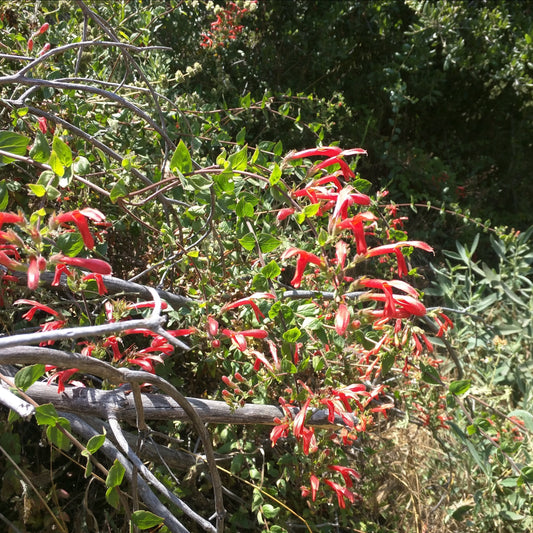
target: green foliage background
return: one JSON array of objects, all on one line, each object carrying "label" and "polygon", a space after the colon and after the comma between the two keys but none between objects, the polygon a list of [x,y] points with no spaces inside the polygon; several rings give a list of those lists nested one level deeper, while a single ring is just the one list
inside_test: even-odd
[{"label": "green foliage background", "polygon": [[[113,83],[131,83],[130,97],[157,122],[176,145],[181,139],[201,165],[230,161],[236,169],[259,146],[255,166],[264,168],[290,150],[335,143],[345,147],[364,146],[370,155],[357,165],[361,176],[372,182],[373,191],[386,186],[395,202],[412,206],[410,234],[447,251],[427,273],[433,284],[426,292],[436,303],[471,312],[458,317],[454,341],[473,385],[472,392],[508,413],[528,410],[531,398],[531,233],[524,231],[531,225],[533,100],[533,4],[515,1],[313,0],[262,0],[243,18],[244,32],[224,46],[201,48],[202,37],[224,4],[196,0],[87,2],[122,40],[140,46],[164,45],[172,50],[154,50],[138,58],[146,75],[161,95],[159,114],[150,95],[135,88],[143,82],[113,50],[95,47],[55,56],[33,74],[53,80],[81,75]],[[232,454],[230,473],[255,483],[265,475],[274,481],[268,491],[317,524],[324,520],[322,531],[336,531],[336,522],[365,531],[422,531],[422,518],[440,531],[528,531],[532,501],[527,480],[511,473],[505,460],[481,435],[496,418],[491,408],[480,408],[471,421],[456,410],[456,432],[442,441],[406,425],[385,435],[375,434],[363,442],[357,465],[366,480],[361,507],[337,514],[326,501],[313,510],[299,498],[300,467],[289,444],[282,450],[271,451],[264,430],[219,427],[214,437],[220,452]],[[108,199],[88,187],[66,181],[52,184],[67,194],[61,207],[48,197],[47,209],[65,209],[88,205],[101,208],[113,222],[107,244],[99,244],[98,252],[109,257],[118,276],[130,277],[170,253],[177,231],[186,238],[201,234],[213,200],[201,175],[168,193],[174,202],[196,202],[179,217],[152,201],[132,208],[136,218],[123,214],[117,202],[142,182],[135,170],[145,176],[144,185],[165,178],[165,167],[172,155],[161,134],[120,105],[105,105],[95,97],[41,87],[34,100],[42,109],[68,120],[121,154],[120,164],[71,132],[63,136],[76,155],[86,159],[92,181],[109,194]],[[258,207],[257,182],[242,179],[233,186],[217,176],[217,209],[213,219],[221,234],[198,255],[180,253],[179,260],[144,277],[144,283],[158,283],[213,299],[223,292],[228,299],[239,297],[246,288],[266,289],[266,280],[247,269],[249,258],[237,243],[250,236],[244,219]],[[0,4],[2,45],[24,56],[28,37],[46,21],[51,30],[35,47],[49,40],[53,48],[82,38],[84,20],[81,10],[68,1],[17,2],[5,0]],[[220,375],[240,368],[235,361],[218,362],[207,346],[198,346],[179,362],[179,367],[160,370],[191,395],[220,392]],[[289,521],[291,516],[231,475],[226,486],[238,495],[230,504],[232,530],[254,529],[258,519]],[[46,202],[27,194],[27,184],[35,182],[32,172],[9,165],[0,168],[11,209],[35,210]],[[1,445],[16,457],[28,439],[26,469],[48,464],[34,434],[18,427],[1,435]],[[2,106],[0,128],[38,136],[33,114],[18,116],[8,104]],[[456,214],[522,230],[521,236],[505,229],[480,237],[485,246],[456,245],[455,240],[471,241],[481,227]],[[518,447],[508,434],[504,451],[517,459],[522,470],[531,466],[531,453],[526,444]],[[5,507],[18,489],[16,473],[5,466],[1,493]],[[203,501],[209,481],[193,479],[178,489]],[[272,214],[260,229],[267,253],[277,228]],[[84,497],[75,490],[83,475],[79,472],[62,485],[72,492],[75,503]],[[186,441],[192,438],[186,424],[161,429]],[[265,195],[259,207],[269,210],[283,205],[281,197]],[[121,516],[106,512],[104,522],[119,531]],[[104,39],[102,32],[89,25],[84,40]],[[47,526],[44,512],[35,512],[34,531]],[[173,315],[176,325],[199,318],[194,313]],[[21,318],[8,309],[1,320],[20,326]],[[2,99],[14,99],[24,89],[2,88]],[[259,391],[258,400],[274,403],[271,391]],[[413,440],[433,453],[423,454],[411,444]],[[296,170],[287,177],[297,183],[303,176]],[[6,72],[20,67],[2,59]],[[185,172],[191,162],[180,160],[176,166]],[[286,472],[295,473],[291,485],[284,481]],[[428,210],[413,205],[429,203],[438,209]]]}]

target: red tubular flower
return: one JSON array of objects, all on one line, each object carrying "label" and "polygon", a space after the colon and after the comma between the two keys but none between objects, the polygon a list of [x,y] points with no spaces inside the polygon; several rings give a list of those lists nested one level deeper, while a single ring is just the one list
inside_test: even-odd
[{"label": "red tubular flower", "polygon": [[329,465],[328,467],[329,469],[340,473],[343,477],[345,483],[348,488],[352,487],[353,485],[352,477],[356,479],[356,480],[360,480],[361,478],[360,474],[351,468],[338,465]]},{"label": "red tubular flower", "polygon": [[25,304],[33,306],[28,312],[23,315],[26,320],[31,321],[33,318],[37,310],[40,310],[48,313],[54,316],[61,318],[61,314],[57,311],[48,306],[45,305],[37,301],[28,299],[19,299],[14,302],[14,305],[18,305]]},{"label": "red tubular flower", "polygon": [[401,251],[401,248],[406,247],[414,247],[422,249],[429,252],[434,252],[433,248],[425,242],[419,241],[402,241],[373,248],[367,251],[366,257],[374,257],[380,255],[392,253],[396,255],[398,263],[398,273],[401,278],[408,273],[404,257]]},{"label": "red tubular flower", "polygon": [[10,270],[16,271],[20,271],[25,269],[24,265],[21,263],[10,258],[5,252],[1,251],[0,252],[0,264]]},{"label": "red tubular flower", "polygon": [[27,285],[30,290],[34,290],[38,288],[40,274],[38,261],[36,256],[32,255],[30,258],[27,273]]},{"label": "red tubular flower", "polygon": [[344,498],[347,498],[353,504],[355,500],[355,495],[351,491],[344,487],[333,481],[328,479],[324,479],[324,482],[332,488],[337,494],[339,507],[343,508],[347,507],[346,506]]},{"label": "red tubular flower", "polygon": [[148,358],[132,358],[127,360],[129,364],[134,364],[139,366],[144,370],[150,373],[155,374],[155,369],[154,362]]},{"label": "red tubular flower", "polygon": [[244,305],[250,305],[253,310],[257,320],[260,321],[260,318],[265,318],[263,313],[262,313],[257,305],[253,300],[253,298],[266,298],[275,299],[274,295],[270,293],[253,293],[250,297],[241,299],[224,305],[220,311],[223,312]]},{"label": "red tubular flower", "polygon": [[207,329],[209,336],[213,337],[213,336],[217,335],[219,328],[219,324],[213,317],[209,316],[208,315],[207,322]]},{"label": "red tubular flower", "polygon": [[316,156],[323,156],[332,157],[337,156],[342,153],[342,149],[339,147],[332,146],[334,147],[319,147],[311,149],[308,149],[301,151],[295,153],[290,156],[290,159],[297,159]]},{"label": "red tubular flower", "polygon": [[107,275],[111,275],[112,271],[111,265],[103,260],[91,258],[70,257],[62,254],[56,254],[49,258],[51,263],[61,263],[91,271],[98,274]]},{"label": "red tubular flower", "polygon": [[228,329],[224,329],[220,332],[225,336],[229,337],[234,344],[240,351],[244,351],[247,349],[247,345],[246,338],[241,334]]},{"label": "red tubular flower", "polygon": [[44,34],[49,28],[49,23],[44,23],[40,28],[37,33],[40,34]]},{"label": "red tubular flower", "polygon": [[41,56],[43,55],[51,49],[51,45],[50,43],[46,43],[43,47],[41,51],[39,52],[39,56]]},{"label": "red tubular flower", "polygon": [[[59,394],[65,391],[65,385],[69,382],[71,378],[78,371],[77,367],[73,369],[69,369],[56,372],[48,379],[47,383],[49,384],[53,381],[57,379],[58,385],[57,393]],[[45,370],[49,371],[57,367],[49,367]]]},{"label": "red tubular flower", "polygon": [[31,39],[28,39],[27,46],[29,52],[31,52],[33,49],[34,43],[33,38],[29,38]]},{"label": "red tubular flower", "polygon": [[20,223],[24,221],[24,217],[20,215],[14,213],[8,212],[0,212],[0,228],[2,228],[3,224],[8,223]]},{"label": "red tubular flower", "polygon": [[319,487],[319,478],[317,478],[313,473],[310,477],[311,492],[312,500],[313,501],[317,500],[316,499],[317,492]]},{"label": "red tubular flower", "polygon": [[[66,324],[66,320],[54,320],[40,325],[41,332],[57,330],[62,328]],[[53,345],[56,341],[51,340],[47,341],[40,342],[40,346]]]},{"label": "red tubular flower", "polygon": [[106,288],[101,274],[93,273],[86,275],[82,277],[82,281],[95,280],[97,285],[97,288],[99,295],[104,295],[108,292]]},{"label": "red tubular flower", "polygon": [[253,369],[257,372],[260,368],[262,363],[268,370],[273,371],[273,367],[267,359],[263,353],[257,350],[251,350],[251,354],[255,356],[256,358]]},{"label": "red tubular flower", "polygon": [[273,428],[270,434],[270,439],[273,447],[275,446],[279,438],[287,438],[289,431],[289,423],[285,422],[282,422],[279,418],[275,418],[274,421],[277,425]]},{"label": "red tubular flower", "polygon": [[43,134],[46,134],[47,130],[47,121],[45,117],[39,117],[38,120],[38,126],[40,130]]},{"label": "red tubular flower", "polygon": [[340,304],[335,315],[335,330],[338,335],[343,335],[345,332],[350,322],[350,312],[345,304]]},{"label": "red tubular flower", "polygon": [[75,224],[80,232],[84,243],[87,248],[92,250],[94,247],[94,240],[89,228],[86,218],[90,219],[97,222],[101,222],[105,220],[105,215],[98,210],[93,208],[85,208],[81,210],[76,210],[60,214],[53,218],[54,222],[58,224],[62,224],[71,222]]},{"label": "red tubular flower", "polygon": [[363,278],[358,281],[358,284],[367,288],[383,289],[384,286],[389,286],[400,290],[406,293],[415,298],[418,298],[418,293],[416,289],[409,284],[401,280],[386,280],[366,278]]},{"label": "red tubular flower", "polygon": [[298,256],[295,274],[290,284],[297,288],[300,286],[303,274],[308,262],[319,266],[323,264],[320,258],[313,254],[296,248],[295,247],[291,247],[282,254],[281,259],[286,259],[295,255]]},{"label": "red tubular flower", "polygon": [[349,247],[347,243],[341,240],[336,243],[336,254],[337,264],[342,268],[344,268],[345,262],[347,255]]},{"label": "red tubular flower", "polygon": [[357,254],[366,254],[367,248],[365,237],[365,232],[363,222],[368,221],[374,221],[378,219],[372,212],[362,212],[353,217],[344,219],[336,224],[341,229],[351,229],[353,233],[356,243]]},{"label": "red tubular flower", "polygon": [[113,357],[114,361],[119,361],[123,356],[118,346],[119,340],[120,339],[113,335],[107,338],[103,344],[104,347],[111,347],[113,352]]},{"label": "red tubular flower", "polygon": [[280,209],[277,215],[277,219],[278,221],[282,221],[284,220],[295,212],[297,210],[294,208],[284,208]]},{"label": "red tubular flower", "polygon": [[54,286],[59,286],[61,281],[62,274],[65,274],[66,276],[70,276],[71,274],[66,265],[60,263],[56,265],[55,271],[54,278],[51,285]]},{"label": "red tubular flower", "polygon": [[311,398],[308,398],[297,414],[294,419],[293,432],[294,436],[298,438],[302,437],[303,435],[304,424],[306,416],[311,400]]},{"label": "red tubular flower", "polygon": [[304,427],[302,431],[302,435],[303,451],[305,455],[309,455],[309,453],[313,453],[317,451],[318,447],[314,430],[314,428],[306,428]]}]

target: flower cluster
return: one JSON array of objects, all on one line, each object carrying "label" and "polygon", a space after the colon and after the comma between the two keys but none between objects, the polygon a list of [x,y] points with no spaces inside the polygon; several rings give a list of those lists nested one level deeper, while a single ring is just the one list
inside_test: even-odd
[{"label": "flower cluster", "polygon": [[[360,380],[343,386],[340,381],[332,386],[314,388],[302,379],[296,379],[296,388],[286,388],[286,396],[278,399],[286,416],[276,419],[270,437],[273,447],[281,439],[293,436],[299,444],[304,455],[321,454],[324,445],[312,422],[313,413],[318,409],[327,410],[329,423],[338,428],[330,440],[341,445],[349,445],[372,424],[379,413],[385,416],[394,404],[387,394],[381,378],[392,370],[398,359],[401,363],[394,371],[407,377],[422,355],[433,353],[433,347],[421,326],[416,326],[414,318],[426,316],[427,310],[421,300],[419,291],[409,283],[408,256],[416,249],[432,253],[433,249],[427,243],[407,239],[405,232],[396,230],[402,221],[395,212],[389,213],[396,221],[384,230],[380,228],[382,221],[370,196],[357,188],[361,181],[345,159],[367,155],[361,148],[347,150],[337,147],[320,147],[289,154],[285,162],[319,157],[307,174],[309,181],[291,192],[294,205],[278,210],[277,221],[285,223],[292,219],[301,224],[301,213],[312,213],[319,217],[327,217],[327,236],[321,236],[320,247],[310,248],[290,246],[280,255],[283,262],[297,261],[289,284],[298,292],[303,286],[313,289],[313,305],[325,311],[317,317],[322,320],[332,342],[336,343],[334,336],[343,337],[341,356],[353,367]],[[295,373],[301,363],[310,364],[307,352],[314,349],[313,360],[320,367],[319,359],[327,360],[332,347],[310,330],[306,331],[308,343],[297,342],[290,330],[282,334],[283,342],[269,329],[273,327],[255,301],[259,299],[273,299],[276,306],[281,303],[274,293],[256,293],[223,305],[222,313],[248,305],[263,328],[242,331],[222,330],[222,334],[228,336],[237,349],[254,359],[254,370],[258,373],[262,369],[274,374],[288,368],[285,358],[290,354]],[[316,472],[311,475],[310,487],[302,486],[302,493],[316,499],[320,485],[336,492],[340,508],[357,498],[351,487],[359,476],[353,469],[336,464],[333,456],[328,454],[329,460],[319,478]],[[357,274],[358,268],[373,260],[379,261],[377,268],[391,276],[373,277]],[[222,379],[229,389],[222,393],[227,400],[233,401],[241,386],[226,376]],[[454,324],[442,313],[435,316],[439,337]],[[249,350],[246,340],[247,336],[264,339],[264,343]],[[335,295],[333,303],[320,299],[328,290]],[[302,200],[309,202],[312,206],[295,207]],[[439,362],[428,357],[426,363],[436,366]],[[333,473],[341,474],[341,479],[334,479]],[[269,311],[269,318],[277,315]],[[446,427],[444,417],[441,427]]]},{"label": "flower cluster", "polygon": [[[211,23],[209,32],[202,34],[203,40],[200,46],[204,48],[212,48],[218,46],[224,47],[228,41],[236,40],[238,34],[243,31],[244,27],[240,22],[244,14],[248,12],[250,8],[240,7],[234,2],[228,2],[226,7],[217,12],[215,21]],[[255,1],[248,4],[252,5],[257,3]]]}]

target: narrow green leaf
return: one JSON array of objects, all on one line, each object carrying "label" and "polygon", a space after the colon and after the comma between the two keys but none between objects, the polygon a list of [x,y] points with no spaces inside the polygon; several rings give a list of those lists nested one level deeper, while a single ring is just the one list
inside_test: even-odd
[{"label": "narrow green leaf", "polygon": [[[0,150],[22,156],[26,155],[27,147],[30,141],[29,137],[16,133],[8,131],[0,131]],[[4,156],[0,156],[0,167],[15,161],[12,158]]]},{"label": "narrow green leaf", "polygon": [[114,462],[110,469],[106,478],[106,487],[114,487],[119,486],[122,482],[125,473],[125,469],[123,465],[116,458]]},{"label": "narrow green leaf", "polygon": [[41,131],[38,131],[33,145],[30,150],[29,155],[35,161],[43,163],[47,162],[50,156],[50,148],[48,142],[46,138]]},{"label": "narrow green leaf", "polygon": [[241,106],[247,109],[250,107],[251,103],[251,96],[250,92],[245,95],[245,96],[240,98],[240,102]]},{"label": "narrow green leaf", "polygon": [[470,380],[458,380],[450,383],[449,387],[449,391],[453,394],[458,395],[465,394],[470,388],[471,384]]},{"label": "narrow green leaf", "polygon": [[187,148],[182,139],[180,141],[174,153],[170,163],[170,167],[172,172],[178,171],[184,174],[191,172],[193,170],[192,161],[191,157]]},{"label": "narrow green leaf", "polygon": [[3,181],[0,181],[0,211],[4,211],[7,207],[9,202],[9,191],[5,180],[1,180]]},{"label": "narrow green leaf", "polygon": [[282,175],[282,171],[277,163],[275,163],[272,171],[270,175],[269,180],[271,186],[275,186],[280,180]]},{"label": "narrow green leaf", "polygon": [[48,163],[51,167],[54,173],[60,177],[64,176],[65,170],[65,169],[60,160],[55,150],[52,150],[52,151],[49,158]]},{"label": "narrow green leaf", "polygon": [[246,134],[246,127],[243,127],[238,133],[236,137],[236,141],[238,145],[242,146],[245,144]]},{"label": "narrow green leaf", "polygon": [[35,364],[33,365],[27,366],[18,371],[14,379],[15,385],[21,390],[25,391],[34,383],[45,374],[45,365],[41,364]]},{"label": "narrow green leaf", "polygon": [[120,492],[118,488],[119,487],[114,486],[107,489],[106,494],[105,493],[106,500],[113,508],[118,509],[120,504]]},{"label": "narrow green leaf", "polygon": [[37,184],[29,184],[28,186],[32,193],[37,197],[42,197],[46,195],[46,189],[44,186]]},{"label": "narrow green leaf", "polygon": [[73,159],[72,156],[72,152],[70,148],[60,137],[54,136],[52,144],[52,150],[56,153],[59,160],[64,167],[71,167]]},{"label": "narrow green leaf", "polygon": [[163,523],[164,519],[148,511],[138,510],[133,512],[131,516],[131,520],[133,524],[143,530],[151,528]]},{"label": "narrow green leaf", "polygon": [[38,425],[55,425],[59,418],[59,417],[55,408],[51,403],[38,406],[35,413],[36,420]]},{"label": "narrow green leaf", "polygon": [[96,435],[90,438],[86,446],[87,452],[91,454],[93,454],[97,452],[105,442],[106,437],[105,433],[101,435]]}]

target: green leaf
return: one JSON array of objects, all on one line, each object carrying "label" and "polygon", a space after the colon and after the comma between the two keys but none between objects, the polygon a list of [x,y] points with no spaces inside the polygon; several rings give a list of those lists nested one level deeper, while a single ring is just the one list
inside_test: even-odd
[{"label": "green leaf", "polygon": [[106,437],[105,433],[101,435],[96,435],[90,438],[86,446],[86,450],[85,450],[81,453],[93,454],[101,448],[105,442]]},{"label": "green leaf", "polygon": [[253,234],[249,233],[240,239],[239,238],[239,243],[240,243],[242,247],[249,251],[253,250],[255,248],[256,244],[255,238]]},{"label": "green leaf", "polygon": [[274,155],[278,157],[280,157],[283,153],[283,146],[281,140],[277,142],[273,148]]},{"label": "green leaf", "polygon": [[246,127],[243,127],[238,133],[236,136],[236,140],[237,144],[241,146],[245,144],[246,132]]},{"label": "green leaf", "polygon": [[197,175],[190,175],[185,177],[184,176],[185,184],[185,188],[189,190],[195,190],[199,191],[208,189],[212,186],[213,182],[211,178],[207,176]]},{"label": "green leaf", "polygon": [[261,273],[268,279],[274,279],[280,275],[281,273],[281,269],[277,263],[273,260],[271,262],[266,265],[261,269]]},{"label": "green leaf", "polygon": [[442,384],[438,371],[433,367],[429,365],[425,365],[424,363],[420,363],[420,368],[422,372],[422,380],[427,383],[431,384],[435,384],[439,385]]},{"label": "green leaf", "polygon": [[192,161],[191,157],[187,148],[182,139],[180,141],[174,153],[170,163],[170,168],[172,172],[176,172],[176,170],[184,174],[191,172],[193,170]]},{"label": "green leaf", "polygon": [[0,211],[4,211],[7,207],[9,202],[9,191],[5,180],[1,180],[3,181],[0,181]]},{"label": "green leaf", "polygon": [[38,131],[33,145],[30,150],[29,155],[32,159],[38,162],[44,163],[48,161],[50,156],[50,148],[48,142],[46,138],[41,131]]},{"label": "green leaf", "polygon": [[64,176],[65,170],[65,169],[60,160],[57,154],[53,149],[52,151],[49,158],[48,163],[51,167],[54,173],[60,177]]},{"label": "green leaf", "polygon": [[120,504],[120,492],[118,488],[119,487],[111,487],[109,488],[108,488],[105,495],[106,499],[106,500],[113,508],[118,509]]},{"label": "green leaf", "polygon": [[77,232],[71,232],[67,233],[64,233],[59,236],[56,241],[56,244],[63,254],[73,257],[77,256],[84,248],[83,240],[81,234]]},{"label": "green leaf", "polygon": [[301,332],[299,328],[295,327],[288,330],[284,333],[283,334],[283,339],[288,342],[292,343],[297,341],[300,337],[301,336]]},{"label": "green leaf", "polygon": [[458,380],[450,383],[449,387],[449,391],[453,394],[458,395],[465,394],[470,388],[471,384],[470,380]]},{"label": "green leaf", "polygon": [[140,510],[134,511],[131,516],[131,520],[133,524],[143,530],[151,528],[163,523],[164,522],[164,518],[158,516],[148,511]]},{"label": "green leaf", "polygon": [[236,171],[241,171],[246,170],[247,166],[248,159],[247,154],[248,147],[246,144],[242,149],[235,153],[229,156],[228,160],[231,164],[231,168]]},{"label": "green leaf", "polygon": [[112,203],[116,203],[119,198],[124,197],[128,195],[129,191],[123,179],[119,179],[110,192],[110,199]]},{"label": "green leaf", "polygon": [[275,186],[280,180],[282,175],[282,171],[277,163],[275,163],[272,171],[270,175],[269,180],[271,186]]},{"label": "green leaf", "polygon": [[70,431],[70,424],[68,420],[62,417],[59,417],[55,425],[49,425],[46,430],[47,437],[49,441],[60,449],[65,451],[69,450],[72,444],[71,440],[59,429],[59,425],[65,429]]},{"label": "green leaf", "polygon": [[36,420],[38,425],[55,425],[59,418],[59,417],[55,408],[51,403],[38,406],[35,413]]},{"label": "green leaf", "polygon": [[250,218],[254,216],[254,209],[252,204],[248,202],[242,197],[236,205],[235,211],[238,217],[242,218],[246,218],[246,217]]},{"label": "green leaf", "polygon": [[44,186],[37,184],[29,184],[28,186],[33,194],[37,197],[41,197],[45,196],[46,192],[47,192]]},{"label": "green leaf", "polygon": [[257,237],[260,247],[262,253],[268,253],[274,250],[281,244],[280,240],[267,233],[260,233]]},{"label": "green leaf", "polygon": [[[223,172],[220,174],[213,177],[214,182],[223,193],[231,195],[234,191],[235,186],[232,180],[233,173],[229,170]],[[220,191],[216,190],[218,196],[219,192]]]},{"label": "green leaf", "polygon": [[59,160],[61,164],[65,167],[71,167],[73,159],[72,156],[72,152],[70,148],[60,137],[54,136],[52,144],[52,151],[56,153]]},{"label": "green leaf", "polygon": [[78,156],[75,160],[73,165],[74,169],[74,172],[79,175],[84,175],[89,173],[90,171],[90,163],[87,158],[86,158],[82,156]]},{"label": "green leaf", "polygon": [[303,210],[303,213],[307,216],[305,217],[310,217],[314,216],[318,213],[320,206],[320,204],[316,203],[318,204],[311,204],[306,206]]},{"label": "green leaf", "polygon": [[262,507],[262,511],[264,515],[267,519],[272,519],[276,517],[279,513],[280,512],[280,508],[279,507],[275,507],[270,504],[264,504]]},{"label": "green leaf", "polygon": [[372,183],[370,181],[360,178],[356,178],[356,179],[352,181],[352,184],[356,190],[362,193],[364,193],[368,191],[371,187]]},{"label": "green leaf", "polygon": [[251,103],[251,94],[249,93],[248,92],[245,96],[240,98],[240,103],[243,108],[247,109],[250,107]]},{"label": "green leaf", "polygon": [[381,374],[382,376],[386,376],[387,374],[391,369],[395,362],[395,354],[391,351],[386,351],[381,357]]},{"label": "green leaf", "polygon": [[35,364],[33,365],[27,366],[18,371],[14,379],[15,385],[20,389],[24,391],[26,390],[41,377],[45,374],[45,365],[41,364]]},{"label": "green leaf", "polygon": [[106,478],[106,487],[115,487],[119,486],[122,482],[125,473],[125,469],[123,465],[116,458],[112,466],[109,470],[108,474]]},{"label": "green leaf", "polygon": [[[27,147],[30,141],[29,137],[16,133],[8,131],[0,131],[0,150],[22,156],[26,155]],[[0,156],[0,166],[6,165],[14,161],[12,158],[4,156]]]}]

